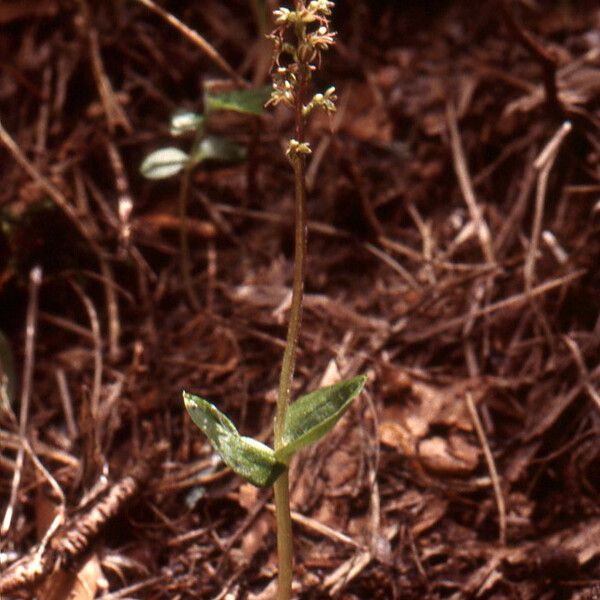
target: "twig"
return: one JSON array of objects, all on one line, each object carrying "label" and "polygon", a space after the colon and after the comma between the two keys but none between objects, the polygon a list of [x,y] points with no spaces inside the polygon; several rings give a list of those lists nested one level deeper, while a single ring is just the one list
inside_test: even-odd
[{"label": "twig", "polygon": [[209,240],[207,247],[207,273],[206,296],[206,310],[209,315],[214,311],[215,292],[218,268],[217,259],[217,250],[215,242],[213,240]]},{"label": "twig", "polygon": [[565,121],[537,157],[534,163],[534,167],[539,171],[541,171],[545,168],[551,168],[553,165],[561,145],[566,137],[570,132],[572,128],[572,125],[570,121]]},{"label": "twig", "polygon": [[137,594],[145,589],[159,584],[163,584],[170,579],[171,579],[172,575],[166,574],[161,576],[152,577],[140,582],[135,583],[129,586],[123,588],[117,592],[105,594],[99,597],[99,600],[127,600],[127,598],[131,598],[131,594]]},{"label": "twig", "polygon": [[[294,522],[315,533],[322,535],[327,538],[355,548],[364,548],[364,546],[360,544],[345,534],[334,529],[314,519],[305,516],[295,511],[291,511],[291,517]],[[269,503],[265,505],[270,512],[275,512],[275,504]]]},{"label": "twig", "polygon": [[418,252],[410,247],[397,241],[386,237],[382,237],[378,241],[384,247],[413,260],[419,264],[430,265],[442,270],[453,272],[464,272],[469,273],[478,272],[489,272],[493,271],[495,267],[491,267],[489,264],[455,263],[448,261],[435,258],[428,259]]},{"label": "twig", "polygon": [[[117,285],[114,279],[113,271],[111,265],[103,253],[98,253],[97,258],[101,272],[101,276],[96,273],[88,275],[95,277],[101,281],[104,288],[107,307],[108,319],[109,343],[109,358],[115,363],[120,354],[119,342],[120,334],[120,325],[117,295]],[[74,170],[74,178],[77,203],[84,215],[91,215],[84,181],[78,168]],[[90,218],[88,224],[90,230],[98,240],[101,236],[101,232],[95,221]]]},{"label": "twig", "polygon": [[[430,260],[426,259],[417,251],[401,243],[383,236],[376,241],[384,248],[411,259],[421,264],[431,265],[443,270],[455,272],[485,272],[493,269],[487,264],[468,264],[454,263],[434,258]],[[212,203],[213,209],[220,213],[237,215],[242,217],[265,222],[275,223],[283,226],[289,224],[289,219],[282,215],[267,212],[241,208],[218,203]],[[410,273],[391,257],[372,244],[366,242],[360,245],[367,250],[419,288],[419,284]],[[316,221],[307,221],[308,232],[340,239],[352,240],[353,236],[347,232],[339,229],[327,223]]]},{"label": "twig", "polygon": [[506,507],[498,473],[496,467],[493,455],[488,442],[471,393],[467,392],[465,395],[465,401],[483,451],[490,475],[495,495],[499,518],[499,542],[501,546],[506,546]]},{"label": "twig", "polygon": [[448,101],[447,108],[447,119],[453,157],[454,167],[464,199],[469,211],[471,219],[474,223],[484,257],[489,264],[493,264],[496,262],[490,232],[486,222],[483,217],[482,212],[477,202],[469,172],[458,128],[456,112],[453,104]]},{"label": "twig", "polygon": [[99,263],[102,276],[107,307],[108,321],[108,353],[111,361],[116,362],[121,354],[119,341],[121,332],[118,303],[117,299],[116,288],[112,268],[107,260],[103,257],[99,257]]},{"label": "twig", "polygon": [[529,152],[526,161],[524,174],[520,183],[520,188],[515,202],[508,215],[504,220],[501,227],[494,240],[495,249],[498,255],[502,258],[508,250],[521,229],[519,225],[526,211],[528,204],[528,200],[531,194],[536,178],[536,170],[533,165],[534,159],[534,151],[533,147]]},{"label": "twig", "polygon": [[427,587],[430,588],[429,579],[425,570],[422,562],[420,558],[411,527],[405,527],[406,535],[409,541],[409,543],[414,562],[418,572],[421,578]]},{"label": "twig", "polygon": [[600,394],[591,383],[590,379],[590,375],[582,355],[579,347],[573,338],[567,335],[563,336],[563,340],[569,349],[571,353],[579,371],[583,386],[585,390],[595,404],[600,410]]},{"label": "twig", "polygon": [[87,313],[93,335],[94,349],[94,375],[92,393],[90,403],[91,416],[96,424],[98,419],[103,370],[102,347],[102,341],[100,325],[97,312],[92,302],[79,285],[71,279],[70,283],[84,305]]},{"label": "twig", "polygon": [[[534,167],[538,172],[533,223],[532,224],[531,237],[523,271],[526,293],[531,295],[535,274],[535,266],[541,232],[544,213],[544,208],[549,176],[562,143],[573,127],[569,121],[565,121],[539,155],[534,162]],[[539,309],[536,303],[532,300],[532,306],[546,334],[548,341],[552,339],[551,330],[543,314]]]},{"label": "twig", "polygon": [[199,189],[194,190],[194,197],[203,207],[212,222],[204,222],[212,227],[213,232],[211,237],[207,236],[210,241],[215,238],[217,231],[220,232],[233,242],[236,246],[242,246],[242,243],[236,235],[232,226],[228,221],[215,206],[215,202],[205,193]]},{"label": "twig", "polygon": [[[107,281],[114,281],[111,269],[101,248],[98,244],[88,224],[84,224],[84,220],[80,217],[75,209],[66,199],[60,190],[44,177],[26,157],[14,140],[4,128],[0,121],[0,140],[9,150],[18,164],[46,191],[52,200],[71,222],[77,230],[87,242],[98,260],[102,274]],[[106,288],[107,299],[109,307],[109,312],[113,311],[112,319],[114,320],[114,312],[117,300],[109,300],[109,296],[114,293]],[[138,251],[134,256],[139,264],[145,264]]]},{"label": "twig", "polygon": [[367,188],[367,184],[362,170],[359,166],[361,162],[359,157],[354,153],[350,154],[347,149],[345,155],[345,160],[352,179],[361,208],[363,220],[366,226],[370,229],[372,234],[376,239],[385,236],[385,231],[372,205],[371,196]]},{"label": "twig", "polygon": [[172,482],[170,481],[166,484],[161,484],[159,487],[159,491],[165,491],[170,493],[174,491],[183,490],[198,486],[203,486],[212,483],[230,475],[232,470],[226,467],[217,471],[204,474],[198,474],[179,480]]},{"label": "twig", "polygon": [[8,133],[0,121],[0,141],[5,145],[16,161],[45,192],[49,195],[52,200],[65,214],[77,230],[90,245],[97,255],[102,254],[99,247],[73,206],[68,202],[62,192],[40,173],[36,167],[28,160],[13,138]]},{"label": "twig", "polygon": [[474,317],[477,318],[494,313],[505,308],[517,306],[534,298],[561,287],[581,277],[587,273],[587,270],[579,270],[553,280],[548,281],[532,289],[530,293],[520,293],[486,306],[477,310],[472,314],[470,313],[449,319],[413,334],[409,334],[403,338],[405,342],[410,343],[421,342],[439,334],[457,327],[463,325],[466,320]]},{"label": "twig", "polygon": [[433,250],[435,246],[431,233],[431,226],[425,222],[414,203],[409,200],[406,203],[406,207],[407,211],[413,220],[422,238],[422,249],[423,259],[426,265],[424,271],[430,285],[435,285],[436,281],[435,273],[430,263],[433,257]]},{"label": "twig", "polygon": [[[70,468],[76,469],[80,466],[80,462],[77,458],[65,451],[54,448],[38,440],[33,440],[32,448],[38,456],[46,457],[51,461],[64,465]],[[21,444],[19,435],[7,432],[0,429],[0,448],[17,451]]]},{"label": "twig", "polygon": [[375,256],[384,263],[401,276],[412,289],[418,291],[422,290],[422,286],[417,281],[408,270],[404,268],[401,264],[385,252],[369,242],[365,242],[364,247],[367,251]]},{"label": "twig", "polygon": [[29,441],[25,438],[25,448],[33,464],[48,482],[60,501],[60,504],[54,517],[50,525],[46,531],[40,544],[40,548],[45,549],[48,543],[56,531],[64,522],[66,503],[64,492],[55,479],[41,462],[31,447]]},{"label": "twig", "polygon": [[145,484],[152,475],[157,462],[167,451],[168,445],[164,442],[152,446],[141,456],[128,475],[111,487],[109,492],[84,513],[78,513],[59,530],[46,545],[36,547],[16,563],[12,565],[0,574],[0,594],[5,594],[26,587],[33,587],[42,582],[57,566],[77,560],[89,548],[91,543],[104,528],[109,520],[116,516],[124,506],[143,490]]},{"label": "twig", "polygon": [[558,115],[564,116],[565,110],[558,96],[557,75],[558,66],[557,61],[547,49],[543,47],[535,37],[524,29],[518,22],[510,9],[508,0],[503,0],[500,4],[502,14],[509,29],[517,39],[541,65],[543,73],[544,86],[546,101],[551,110]]},{"label": "twig", "polygon": [[78,429],[75,421],[72,401],[67,382],[65,373],[62,368],[58,368],[55,372],[55,375],[65,416],[65,420],[70,441],[74,442],[78,435]]},{"label": "twig", "polygon": [[38,304],[39,290],[42,280],[42,269],[39,265],[30,271],[29,290],[29,299],[26,320],[25,355],[23,370],[20,404],[20,413],[19,428],[20,446],[17,454],[16,465],[13,477],[9,501],[0,530],[0,534],[6,535],[10,528],[15,507],[22,474],[23,467],[30,399],[32,386],[35,351],[35,340],[38,316]]},{"label": "twig", "polygon": [[212,45],[199,34],[174,16],[157,5],[151,0],[136,0],[154,12],[179,31],[189,40],[202,50],[203,53],[217,66],[226,73],[239,85],[244,87],[248,87],[248,83],[238,74],[234,70]]},{"label": "twig", "polygon": [[40,311],[39,316],[40,320],[51,324],[79,336],[88,341],[94,341],[93,333],[84,327],[67,319],[44,311]]},{"label": "twig", "polygon": [[112,279],[106,277],[102,274],[90,269],[80,268],[64,269],[61,274],[66,277],[70,276],[81,277],[86,277],[91,280],[99,282],[104,286],[111,286],[115,292],[128,302],[130,306],[134,306],[136,302],[136,299],[133,293]]},{"label": "twig", "polygon": [[332,597],[336,595],[342,588],[346,584],[356,577],[362,570],[368,566],[372,559],[370,551],[362,551],[341,565],[332,573],[323,580],[323,588],[331,588],[328,594]]},{"label": "twig", "polygon": [[68,280],[85,307],[91,327],[93,338],[94,375],[91,395],[88,403],[83,404],[83,410],[81,419],[82,435],[84,443],[84,478],[88,479],[96,474],[96,470],[101,461],[100,443],[100,434],[103,421],[99,417],[99,412],[103,370],[102,339],[100,325],[97,312],[92,302],[79,285],[74,280]]},{"label": "twig", "polygon": [[[221,550],[222,555],[216,567],[216,572],[220,573],[227,559],[228,560],[230,551],[237,542],[255,521],[267,504],[268,496],[264,496],[256,502],[235,532],[230,536],[224,544]],[[273,504],[269,504],[269,505],[274,513],[275,508]]]},{"label": "twig", "polygon": [[168,540],[166,545],[170,548],[175,548],[181,545],[186,545],[197,540],[207,536],[208,532],[208,527],[203,527],[187,531]]},{"label": "twig", "polygon": [[566,251],[560,244],[553,232],[549,230],[544,230],[542,233],[542,239],[553,255],[557,262],[561,265],[565,265],[568,261],[569,257]]},{"label": "twig", "polygon": [[[121,243],[124,247],[128,247],[131,229],[129,220],[133,207],[128,180],[121,156],[115,144],[108,137],[105,141],[108,154],[115,178],[115,185],[118,195],[119,234]],[[121,331],[119,316],[118,304],[113,286],[107,286],[105,290],[108,311],[109,339],[109,355],[112,360],[116,360],[120,356],[119,340]]]},{"label": "twig", "polygon": [[113,132],[118,124],[128,133],[133,133],[133,128],[125,112],[119,103],[115,95],[112,85],[104,68],[101,53],[98,33],[93,25],[87,0],[80,0],[80,4],[82,13],[84,26],[88,39],[91,65],[93,74],[104,111],[109,129]]},{"label": "twig", "polygon": [[[91,194],[94,200],[98,205],[108,223],[114,228],[121,238],[122,234],[123,220],[120,215],[115,214],[104,198],[101,192],[91,178],[84,175],[85,183]],[[127,248],[129,255],[134,261],[139,270],[139,276],[144,277],[152,281],[156,281],[157,277],[136,246],[131,243]]]},{"label": "twig", "polygon": [[48,132],[48,124],[50,112],[50,98],[52,78],[52,69],[49,65],[43,70],[42,89],[42,102],[40,106],[39,115],[37,123],[35,150],[38,160],[43,157],[45,152]]}]

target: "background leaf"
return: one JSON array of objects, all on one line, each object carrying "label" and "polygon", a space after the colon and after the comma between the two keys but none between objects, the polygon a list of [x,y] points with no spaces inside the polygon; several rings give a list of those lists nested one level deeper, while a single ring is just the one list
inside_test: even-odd
[{"label": "background leaf", "polygon": [[330,386],[322,388],[301,397],[288,408],[286,418],[284,436],[284,446],[275,452],[275,457],[283,462],[288,462],[296,451],[318,440],[331,430],[344,413],[349,407],[353,399],[360,393],[366,382],[366,376],[362,375],[349,380]]},{"label": "background leaf", "polygon": [[181,109],[172,114],[170,121],[170,133],[174,136],[180,136],[189,133],[194,133],[204,126],[205,117],[198,113],[184,109]]},{"label": "background leaf", "polygon": [[271,94],[272,88],[269,86],[259,88],[245,89],[217,93],[206,90],[204,96],[204,109],[207,114],[212,111],[225,110],[248,114],[261,115],[264,111],[264,106]]},{"label": "background leaf", "polygon": [[241,146],[227,139],[217,136],[207,136],[201,140],[197,147],[192,153],[192,161],[196,164],[203,161],[212,160],[222,162],[239,162],[244,160],[246,155],[246,150]]},{"label": "background leaf", "polygon": [[162,179],[170,177],[181,171],[185,166],[189,159],[189,157],[186,153],[175,147],[166,147],[153,152],[147,156],[141,164],[140,171],[143,176],[149,179]]},{"label": "background leaf", "polygon": [[185,406],[193,421],[204,433],[223,460],[234,472],[258,487],[266,487],[272,485],[285,468],[284,464],[277,460],[271,448],[252,438],[241,436],[231,421],[211,403],[197,396],[183,392]]}]

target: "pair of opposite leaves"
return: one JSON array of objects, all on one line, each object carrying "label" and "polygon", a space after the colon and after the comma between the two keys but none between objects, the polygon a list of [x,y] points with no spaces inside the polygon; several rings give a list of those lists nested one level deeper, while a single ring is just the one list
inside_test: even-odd
[{"label": "pair of opposite leaves", "polygon": [[363,388],[367,378],[362,375],[349,380],[330,386],[319,389],[301,397],[289,406],[286,416],[283,440],[283,446],[276,451],[255,439],[240,435],[233,423],[211,403],[197,396],[184,392],[183,395],[186,408],[193,421],[209,439],[213,447],[229,467],[239,475],[258,487],[266,487],[272,485],[285,469],[293,455],[300,449],[318,440],[331,430]]}]

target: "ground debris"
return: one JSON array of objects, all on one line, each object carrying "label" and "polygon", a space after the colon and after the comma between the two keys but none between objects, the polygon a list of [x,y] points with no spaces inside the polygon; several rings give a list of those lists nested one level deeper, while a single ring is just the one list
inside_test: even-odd
[{"label": "ground debris", "polygon": [[36,547],[0,574],[0,593],[6,593],[25,588],[34,588],[55,571],[68,564],[77,563],[89,548],[91,544],[106,526],[108,522],[123,510],[126,504],[142,493],[159,459],[165,455],[168,447],[164,442],[145,452],[127,475],[113,485],[109,485],[105,494],[98,498],[81,513],[73,516],[42,546]]}]

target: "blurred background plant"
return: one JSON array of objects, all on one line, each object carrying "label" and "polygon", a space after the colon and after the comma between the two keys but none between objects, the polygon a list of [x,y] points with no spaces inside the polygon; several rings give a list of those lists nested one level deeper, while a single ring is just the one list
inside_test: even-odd
[{"label": "blurred background plant", "polygon": [[258,116],[262,114],[264,105],[270,94],[270,88],[240,89],[232,89],[228,91],[218,91],[218,84],[207,81],[204,85],[203,105],[205,110],[201,113],[178,109],[172,116],[170,122],[170,134],[175,137],[189,137],[193,139],[190,150],[186,152],[177,147],[171,146],[159,148],[148,155],[141,164],[140,173],[149,180],[166,179],[182,172],[179,197],[180,266],[183,284],[191,306],[195,311],[201,307],[193,285],[188,232],[187,205],[193,171],[199,165],[212,162],[231,163],[243,161],[246,156],[246,149],[238,144],[224,137],[207,133],[211,118],[219,118],[215,114],[225,111]]}]

